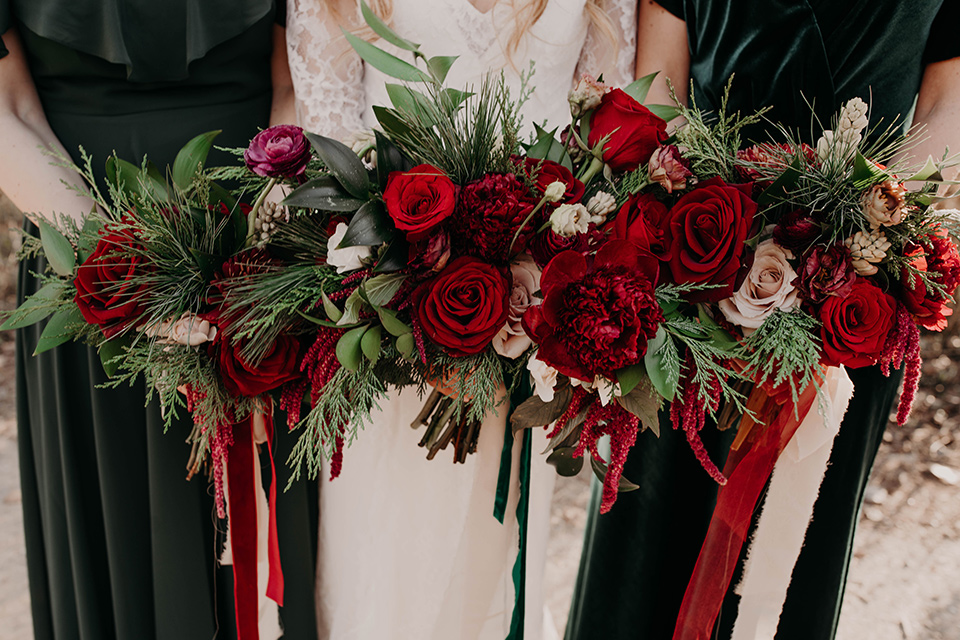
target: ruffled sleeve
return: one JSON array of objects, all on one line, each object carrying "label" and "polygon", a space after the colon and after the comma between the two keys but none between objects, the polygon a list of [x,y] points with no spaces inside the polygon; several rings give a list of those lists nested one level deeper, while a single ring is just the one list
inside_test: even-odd
[{"label": "ruffled sleeve", "polygon": [[633,80],[635,68],[637,19],[636,12],[637,4],[636,0],[612,0],[607,3],[606,10],[616,38],[616,42],[611,40],[610,35],[591,22],[576,71],[575,82],[584,72],[595,77],[603,74],[605,83],[616,86],[624,86]]},{"label": "ruffled sleeve", "polygon": [[365,104],[362,61],[341,35],[338,22],[328,7],[329,3],[312,0],[287,0],[287,36],[288,58],[295,91],[298,122],[307,130],[338,139],[346,139],[348,135],[363,128],[362,115]]}]

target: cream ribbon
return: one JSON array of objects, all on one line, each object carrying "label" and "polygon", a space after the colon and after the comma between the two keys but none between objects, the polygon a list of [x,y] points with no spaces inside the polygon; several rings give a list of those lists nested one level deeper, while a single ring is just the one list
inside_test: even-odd
[{"label": "cream ribbon", "polygon": [[775,465],[757,527],[748,548],[742,580],[734,591],[742,597],[731,640],[772,640],[775,635],[794,567],[799,556],[828,463],[834,440],[853,393],[853,385],[844,368],[830,367],[826,374],[819,398],[820,403],[809,411]]}]

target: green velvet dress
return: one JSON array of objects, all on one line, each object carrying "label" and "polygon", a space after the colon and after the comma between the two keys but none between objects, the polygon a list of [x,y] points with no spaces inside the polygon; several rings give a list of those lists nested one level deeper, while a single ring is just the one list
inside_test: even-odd
[{"label": "green velvet dress", "polygon": [[[958,23],[958,6],[950,0],[919,0],[912,2],[856,0],[658,0],[665,8],[686,21],[691,55],[690,69],[697,105],[716,111],[727,79],[735,73],[729,110],[747,112],[771,104],[770,120],[786,123],[809,137],[820,134],[800,93],[813,105],[824,124],[843,101],[859,95],[872,103],[872,123],[904,122],[920,85],[924,64],[960,56],[960,44],[949,32]],[[674,431],[663,416],[660,439],[648,431],[640,435],[623,472],[640,490],[621,495],[610,513],[598,516],[595,491],[575,593],[566,633],[567,640],[622,639],[669,640],[715,504],[717,488],[695,460],[682,432]],[[795,568],[777,633],[776,640],[829,640],[835,635],[855,530],[863,494],[900,380],[900,373],[885,379],[877,367],[849,371],[856,390],[833,450],[830,463],[798,563]],[[708,450],[721,469],[734,433],[708,429],[703,432]],[[730,589],[717,623],[715,638],[730,637],[738,599]],[[758,142],[764,139],[762,131],[752,131]]]},{"label": "green velvet dress", "polygon": [[[203,640],[236,637],[231,567],[217,567],[225,523],[216,519],[211,487],[203,478],[185,481],[190,425],[186,414],[165,434],[157,403],[145,407],[143,386],[98,390],[105,377],[95,350],[71,343],[35,357],[31,356],[42,326],[20,331],[17,344],[17,396],[20,463],[30,591],[36,640]],[[160,168],[172,162],[177,150],[194,135],[220,128],[219,146],[244,146],[260,127],[267,126],[271,99],[270,71],[271,37],[277,13],[272,0],[0,0],[0,35],[13,26],[20,34],[47,119],[66,149],[78,160],[80,145],[95,158],[94,166],[100,173],[110,152],[137,163],[146,154]],[[318,498],[315,483],[301,482],[278,498],[279,543],[286,584],[282,621],[288,639],[316,638],[314,592]],[[280,487],[287,486],[286,460],[296,437],[281,426],[285,416],[278,416],[276,456]],[[35,261],[21,266],[20,297],[38,289],[31,273],[45,266]],[[214,151],[210,163],[233,163],[232,157]]]}]

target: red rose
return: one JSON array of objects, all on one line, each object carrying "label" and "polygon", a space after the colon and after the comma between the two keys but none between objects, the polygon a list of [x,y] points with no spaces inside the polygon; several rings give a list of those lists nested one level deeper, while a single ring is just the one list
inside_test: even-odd
[{"label": "red rose", "polygon": [[586,254],[591,252],[605,241],[604,233],[591,223],[587,232],[575,234],[569,237],[560,235],[550,228],[545,229],[531,238],[528,244],[528,251],[538,266],[542,269],[558,254],[568,250],[575,251],[582,254]]},{"label": "red rose", "polygon": [[300,373],[298,363],[300,344],[297,339],[287,335],[279,335],[261,360],[255,364],[249,362],[241,353],[246,341],[232,342],[227,331],[219,331],[212,347],[216,353],[216,361],[219,373],[228,392],[235,396],[251,397],[263,394],[299,377]]},{"label": "red rose", "polygon": [[253,138],[244,154],[244,159],[249,169],[260,176],[276,178],[292,178],[303,174],[311,157],[310,146],[301,128],[294,125],[276,125],[260,132]]},{"label": "red rose", "polygon": [[720,285],[713,288],[692,292],[686,296],[691,302],[715,301],[732,296],[737,276],[757,205],[748,195],[749,185],[727,185],[719,177],[702,182],[697,188],[681,197],[667,215],[664,226],[664,258],[668,264],[673,282],[680,284],[701,284]]},{"label": "red rose", "polygon": [[598,374],[614,380],[616,370],[639,363],[646,353],[648,341],[654,337],[664,318],[653,294],[659,267],[657,259],[623,240],[611,240],[598,251],[591,267],[583,255],[570,251],[559,254],[548,264],[541,277],[541,290],[545,298],[541,306],[529,308],[523,317],[523,326],[528,335],[539,345],[538,358],[565,375],[592,382]]},{"label": "red rose", "polygon": [[665,255],[664,234],[664,220],[668,213],[668,208],[651,193],[632,195],[619,210],[612,223],[612,233],[611,238],[627,240],[663,259]]},{"label": "red rose", "polygon": [[821,336],[823,348],[822,360],[826,365],[837,366],[842,365],[852,368],[856,368],[873,365],[879,361],[888,335],[895,325],[896,311],[896,302],[893,297],[862,278],[858,278],[845,296],[829,296],[820,308]]},{"label": "red rose", "polygon": [[600,104],[592,114],[588,139],[588,144],[593,148],[603,137],[610,136],[603,150],[603,160],[614,172],[631,171],[648,162],[652,154],[667,138],[665,121],[653,113],[620,89],[613,89],[602,97]]},{"label": "red rose", "polygon": [[430,165],[421,164],[406,172],[393,172],[389,176],[383,198],[389,214],[397,228],[405,232],[408,240],[416,241],[426,236],[429,232],[452,214],[456,204],[456,188],[452,181],[438,169]]},{"label": "red rose", "polygon": [[413,293],[414,311],[425,334],[452,356],[465,356],[479,353],[489,346],[493,338],[505,324],[509,309],[509,296],[511,288],[503,274],[496,268],[479,259],[465,256],[456,259],[437,277],[420,285]]},{"label": "red rose", "polygon": [[144,260],[142,248],[129,229],[115,228],[104,230],[92,255],[78,268],[74,283],[76,289],[75,300],[85,320],[90,324],[98,325],[106,338],[111,338],[122,331],[144,313],[144,300],[147,287],[143,283],[137,284],[131,281],[149,270],[149,266]]},{"label": "red rose", "polygon": [[525,247],[527,241],[536,229],[533,221],[526,224],[514,244],[513,240],[517,230],[526,220],[536,204],[531,201],[529,188],[513,174],[487,174],[479,180],[465,185],[461,191],[459,204],[449,227],[455,253],[476,256],[493,263],[504,265]]},{"label": "red rose", "polygon": [[909,269],[904,268],[901,275],[903,304],[920,325],[931,330],[942,331],[947,325],[946,318],[953,314],[953,310],[946,305],[953,300],[953,295],[960,281],[960,255],[946,233],[942,230],[930,238],[930,250],[926,253],[919,246],[906,255],[914,257],[912,264],[917,270],[930,274],[934,280],[946,289],[941,295],[933,290],[928,290],[922,279],[914,273],[911,287]]},{"label": "red rose", "polygon": [[518,165],[518,170],[522,170],[526,176],[531,178],[536,174],[536,185],[541,197],[549,185],[555,182],[560,182],[566,186],[566,190],[560,202],[569,203],[579,202],[585,191],[585,186],[581,181],[574,177],[571,171],[559,163],[549,160],[543,160],[526,157],[522,158],[515,157],[514,162]]}]

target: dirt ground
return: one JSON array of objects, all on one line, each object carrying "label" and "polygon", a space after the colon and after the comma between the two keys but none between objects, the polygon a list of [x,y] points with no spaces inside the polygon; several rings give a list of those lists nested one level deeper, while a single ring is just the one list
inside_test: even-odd
[{"label": "dirt ground", "polygon": [[[924,338],[924,375],[911,422],[904,429],[889,426],[867,493],[841,617],[838,640],[960,640],[960,374],[960,340],[956,327],[947,335]],[[24,551],[14,413],[13,336],[0,333],[0,640],[28,640],[32,637]],[[576,478],[558,480],[554,503],[546,585],[548,603],[558,628],[563,630],[579,560],[590,480],[585,473]],[[0,193],[0,309],[13,305],[16,268],[12,253],[20,216]]]}]

